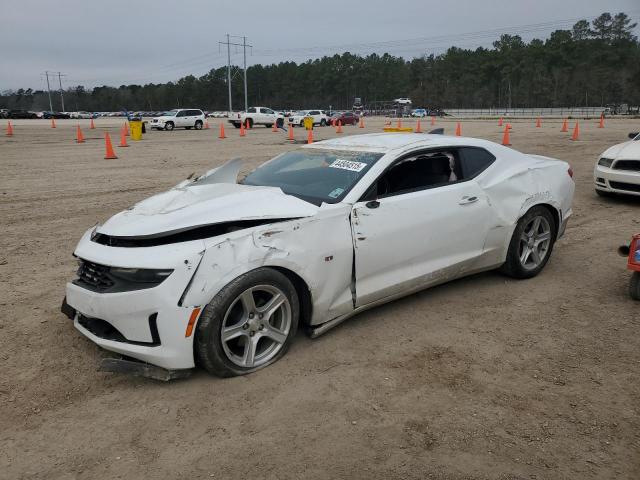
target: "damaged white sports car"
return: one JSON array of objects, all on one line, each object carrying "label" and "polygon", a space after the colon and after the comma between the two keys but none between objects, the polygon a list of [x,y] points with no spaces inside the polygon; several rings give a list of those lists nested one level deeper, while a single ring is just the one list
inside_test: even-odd
[{"label": "damaged white sports car", "polygon": [[74,252],[80,264],[76,279],[68,283],[63,309],[74,321],[75,328],[98,345],[141,362],[141,369],[161,367],[170,373],[199,365],[220,376],[242,375],[271,364],[283,356],[300,325],[315,337],[360,311],[425,288],[477,272],[498,268],[516,278],[533,277],[544,267],[571,214],[574,185],[568,163],[536,155],[527,155],[488,141],[459,137],[393,133],[354,136],[315,143],[277,156],[237,183],[240,161],[234,161],[141,202],[85,233]]}]

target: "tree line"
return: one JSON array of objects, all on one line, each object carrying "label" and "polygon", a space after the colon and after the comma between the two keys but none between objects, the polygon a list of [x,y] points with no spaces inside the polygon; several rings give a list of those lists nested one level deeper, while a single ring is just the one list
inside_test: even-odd
[{"label": "tree line", "polygon": [[[345,109],[352,107],[355,97],[360,97],[365,105],[374,105],[400,97],[410,96],[414,105],[433,108],[572,107],[627,103],[640,105],[640,44],[632,32],[636,26],[625,13],[604,13],[592,21],[580,20],[569,30],[555,30],[546,40],[534,39],[527,43],[518,35],[505,34],[495,41],[492,48],[464,49],[452,46],[445,53],[406,60],[389,54],[360,56],[347,52],[299,63],[291,62],[252,66],[247,69],[249,103],[283,109],[307,107]],[[226,110],[228,94],[225,67],[212,70],[200,77],[189,75],[174,82],[141,85],[101,86],[89,90],[80,85],[64,91],[66,110],[106,111],[129,110],[161,110],[182,107],[197,107],[208,110]],[[48,92],[20,89],[0,93],[0,107],[14,109],[49,110]],[[244,108],[243,82],[237,80],[231,83],[234,109]],[[54,99],[54,110],[59,103],[57,95]]]}]

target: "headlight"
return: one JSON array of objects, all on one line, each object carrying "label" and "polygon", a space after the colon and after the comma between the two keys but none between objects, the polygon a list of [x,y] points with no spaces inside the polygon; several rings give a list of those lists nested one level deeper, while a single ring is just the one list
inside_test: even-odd
[{"label": "headlight", "polygon": [[601,157],[598,162],[598,165],[607,167],[609,168],[614,160],[609,158]]}]

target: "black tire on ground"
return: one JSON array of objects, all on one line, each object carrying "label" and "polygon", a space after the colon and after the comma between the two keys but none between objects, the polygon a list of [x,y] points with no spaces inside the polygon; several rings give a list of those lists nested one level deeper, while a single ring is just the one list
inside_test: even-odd
[{"label": "black tire on ground", "polygon": [[268,128],[272,128],[273,124],[265,124],[265,127]]},{"label": "black tire on ground", "polygon": [[596,194],[601,197],[606,198],[610,198],[615,196],[615,193],[601,190],[597,189],[595,189]]},{"label": "black tire on ground", "polygon": [[248,125],[248,128],[253,128],[253,122],[252,118],[248,118],[247,121]]},{"label": "black tire on ground", "polygon": [[636,272],[634,271],[631,277],[629,287],[629,292],[632,299],[636,300],[640,300],[640,272]]},{"label": "black tire on ground", "polygon": [[322,119],[320,123],[320,126],[324,126],[323,127],[327,125],[327,123],[325,119]]},{"label": "black tire on ground", "polygon": [[[286,276],[274,269],[262,267],[246,273],[238,277],[225,286],[210,302],[204,309],[197,324],[195,338],[195,354],[197,363],[210,373],[222,377],[229,377],[243,375],[265,367],[275,362],[284,356],[296,334],[299,317],[299,300],[295,288]],[[228,359],[222,345],[221,336],[224,318],[227,311],[242,292],[257,285],[270,285],[276,287],[285,294],[291,307],[291,323],[288,335],[279,352],[267,362],[257,367],[251,368],[240,367]]]},{"label": "black tire on ground", "polygon": [[174,123],[172,122],[169,122],[165,123],[164,129],[168,131],[172,131],[174,128]]},{"label": "black tire on ground", "polygon": [[300,127],[304,127],[304,122],[305,121],[301,120],[299,125]]},{"label": "black tire on ground", "polygon": [[[557,233],[557,228],[554,217],[548,209],[542,206],[535,206],[530,209],[520,219],[514,230],[509,246],[505,263],[501,266],[500,271],[509,276],[518,279],[526,279],[534,277],[541,272],[551,256]],[[538,266],[532,269],[527,269],[521,264],[519,252],[520,246],[520,241],[526,226],[536,217],[544,217],[547,221],[550,227],[550,242],[546,254]]]},{"label": "black tire on ground", "polygon": [[201,130],[203,127],[203,122],[201,120],[197,120],[195,123],[194,128],[197,130]]},{"label": "black tire on ground", "polygon": [[283,128],[284,124],[284,119],[280,118],[279,117],[276,121],[276,126],[279,128]]},{"label": "black tire on ground", "polygon": [[241,125],[241,123],[239,122],[232,122],[232,125],[237,129],[239,129]]}]

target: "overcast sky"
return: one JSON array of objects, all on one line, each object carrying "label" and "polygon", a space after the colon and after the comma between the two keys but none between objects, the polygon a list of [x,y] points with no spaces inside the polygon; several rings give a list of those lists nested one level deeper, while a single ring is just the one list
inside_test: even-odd
[{"label": "overcast sky", "polygon": [[[354,53],[387,52],[407,58],[441,52],[451,45],[469,48],[488,46],[501,33],[520,33],[525,40],[547,37],[550,31],[560,28],[568,28],[580,18],[591,19],[603,12],[625,12],[640,23],[640,3],[636,0],[448,0],[299,0],[295,1],[263,0],[105,0],[0,0],[0,90],[23,88],[46,89],[43,71],[64,72],[63,83],[65,87],[81,84],[87,86],[156,83],[177,79],[188,74],[202,75],[214,67],[226,65],[226,47],[220,48],[217,42],[225,40],[226,33],[246,36],[253,49],[247,63],[274,63],[287,60],[299,61],[349,50]],[[242,64],[242,50],[232,49],[232,62]],[[235,43],[242,43],[242,38],[232,38]]]}]

